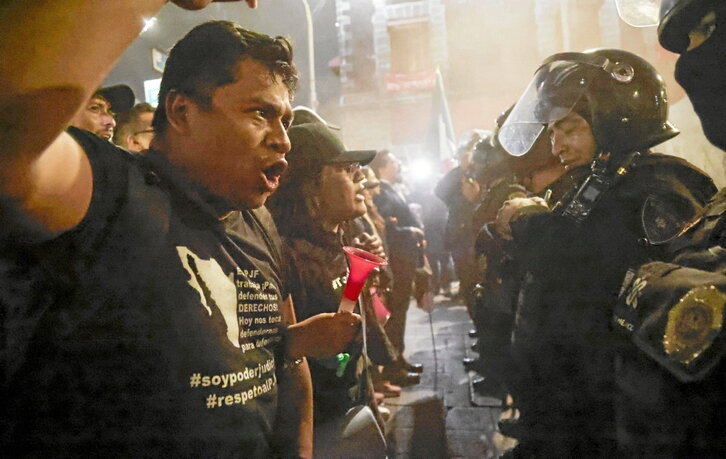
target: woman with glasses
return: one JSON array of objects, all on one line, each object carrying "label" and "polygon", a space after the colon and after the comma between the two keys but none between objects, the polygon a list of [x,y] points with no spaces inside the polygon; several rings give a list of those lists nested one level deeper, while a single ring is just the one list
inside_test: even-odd
[{"label": "woman with glasses", "polygon": [[[341,247],[354,243],[344,233],[342,224],[365,214],[364,179],[360,164],[367,164],[375,155],[375,151],[348,151],[327,126],[321,123],[308,123],[294,126],[287,131],[293,148],[287,156],[289,166],[281,180],[280,188],[267,203],[284,242],[284,257],[288,265],[288,279],[298,321],[317,314],[337,311],[348,274],[347,259]],[[360,342],[352,344],[347,351],[351,360],[343,367],[337,359],[309,359],[314,391],[316,454],[322,456],[345,456],[346,452],[336,441],[337,428],[348,410],[356,405],[368,405],[377,413],[368,369],[369,363]],[[378,324],[370,307],[365,307],[369,346],[384,339],[382,329]],[[373,251],[380,250],[380,238],[356,238],[367,242],[366,249]]]}]

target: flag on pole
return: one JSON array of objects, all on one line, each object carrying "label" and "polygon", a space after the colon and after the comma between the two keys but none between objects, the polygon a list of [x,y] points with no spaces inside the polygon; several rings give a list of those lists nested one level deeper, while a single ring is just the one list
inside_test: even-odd
[{"label": "flag on pole", "polygon": [[454,157],[456,152],[456,141],[441,74],[437,67],[436,74],[436,79],[432,94],[432,104],[431,117],[429,125],[425,147],[429,156],[438,161],[447,161]]}]

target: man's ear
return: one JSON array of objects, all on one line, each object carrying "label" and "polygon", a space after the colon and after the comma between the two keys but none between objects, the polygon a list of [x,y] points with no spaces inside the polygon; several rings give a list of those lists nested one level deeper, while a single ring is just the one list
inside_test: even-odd
[{"label": "man's ear", "polygon": [[177,91],[170,91],[167,95],[165,101],[165,108],[168,126],[180,134],[185,135],[190,133],[188,114],[189,115],[190,104],[194,103],[190,97]]},{"label": "man's ear", "polygon": [[126,149],[131,150],[135,143],[135,136],[131,133],[130,133],[126,135],[126,136],[123,140],[126,147]]},{"label": "man's ear", "polygon": [[141,145],[137,140],[135,135],[131,134],[130,134],[126,137],[126,141],[127,149],[128,149],[132,151],[142,151],[143,149]]}]

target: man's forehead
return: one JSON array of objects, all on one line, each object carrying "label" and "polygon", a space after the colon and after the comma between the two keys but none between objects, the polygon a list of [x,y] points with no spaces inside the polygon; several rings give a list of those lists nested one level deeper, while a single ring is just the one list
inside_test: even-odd
[{"label": "man's forehead", "polygon": [[282,76],[277,72],[274,71],[265,64],[253,58],[245,57],[240,60],[237,65],[235,71],[235,82],[244,81],[249,85],[262,90],[273,87],[283,89],[287,94],[288,98],[292,98],[293,95],[285,83]]},{"label": "man's forehead", "polygon": [[241,95],[243,99],[248,105],[259,105],[274,110],[282,116],[293,118],[293,114],[290,97],[287,92],[275,94],[268,91],[255,91]]},{"label": "man's forehead", "polygon": [[556,121],[552,122],[548,124],[548,128],[556,127],[560,127],[564,125],[575,124],[579,123],[581,121],[587,121],[577,113],[572,111],[566,115],[562,118]]},{"label": "man's forehead", "polygon": [[89,100],[89,103],[95,103],[103,105],[109,108],[111,107],[111,105],[109,101],[102,96],[98,94],[94,94]]}]

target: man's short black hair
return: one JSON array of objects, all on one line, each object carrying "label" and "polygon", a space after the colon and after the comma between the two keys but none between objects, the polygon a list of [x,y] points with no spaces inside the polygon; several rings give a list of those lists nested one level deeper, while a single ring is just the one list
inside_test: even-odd
[{"label": "man's short black hair", "polygon": [[167,125],[167,118],[165,110],[165,101],[170,92],[175,91],[185,94],[205,108],[209,106],[214,89],[234,82],[237,66],[243,58],[249,58],[261,63],[269,69],[271,78],[279,77],[289,90],[291,97],[295,90],[298,78],[293,59],[292,47],[289,41],[283,37],[272,37],[244,29],[238,25],[227,21],[210,21],[195,27],[173,47],[166,62],[158,98],[159,102],[153,121],[153,126],[157,135],[163,134]]}]

